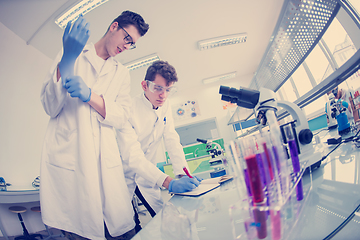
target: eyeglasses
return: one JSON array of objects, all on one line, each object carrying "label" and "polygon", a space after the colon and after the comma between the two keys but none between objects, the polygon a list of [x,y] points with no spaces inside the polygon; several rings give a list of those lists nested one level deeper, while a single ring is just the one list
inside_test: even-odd
[{"label": "eyeglasses", "polygon": [[130,44],[130,47],[127,49],[131,50],[136,48],[136,47],[135,43],[134,43],[132,38],[128,32],[121,26],[118,26],[128,35],[126,36],[125,36],[123,40],[124,40],[126,44]]},{"label": "eyeglasses", "polygon": [[170,87],[166,88],[155,84],[154,82],[149,80],[145,80],[147,83],[147,87],[148,85],[149,89],[152,93],[156,93],[161,94],[165,92],[166,93],[169,95],[170,95],[176,92],[176,88],[172,86],[173,87]]}]

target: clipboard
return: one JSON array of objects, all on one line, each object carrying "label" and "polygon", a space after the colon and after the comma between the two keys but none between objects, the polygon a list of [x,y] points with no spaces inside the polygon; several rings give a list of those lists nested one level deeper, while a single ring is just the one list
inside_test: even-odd
[{"label": "clipboard", "polygon": [[202,180],[199,186],[191,191],[182,193],[174,193],[172,194],[186,196],[191,196],[196,197],[204,194],[220,186],[220,184],[227,181],[232,179],[234,177],[229,175],[225,175],[219,177],[207,179]]}]

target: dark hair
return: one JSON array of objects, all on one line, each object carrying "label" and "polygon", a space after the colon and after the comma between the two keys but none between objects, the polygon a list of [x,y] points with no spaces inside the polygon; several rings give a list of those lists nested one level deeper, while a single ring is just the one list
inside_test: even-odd
[{"label": "dark hair", "polygon": [[[132,25],[136,27],[140,35],[143,36],[146,34],[149,28],[149,24],[145,23],[144,19],[138,14],[130,11],[124,11],[115,19],[114,19],[112,23],[117,22],[119,26],[123,27],[127,27],[130,25]],[[109,30],[110,26],[108,29]]]},{"label": "dark hair", "polygon": [[147,70],[145,77],[145,80],[154,81],[155,79],[156,74],[160,74],[165,80],[166,78],[167,85],[167,87],[170,83],[179,81],[178,80],[177,75],[175,68],[167,62],[159,60],[152,63]]}]

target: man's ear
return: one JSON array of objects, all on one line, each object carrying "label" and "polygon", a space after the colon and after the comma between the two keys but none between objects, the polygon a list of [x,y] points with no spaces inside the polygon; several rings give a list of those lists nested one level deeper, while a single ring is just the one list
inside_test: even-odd
[{"label": "man's ear", "polygon": [[145,91],[147,88],[147,82],[146,81],[142,81],[141,84],[143,90]]},{"label": "man's ear", "polygon": [[109,31],[113,31],[118,29],[118,22],[113,22],[110,26]]}]

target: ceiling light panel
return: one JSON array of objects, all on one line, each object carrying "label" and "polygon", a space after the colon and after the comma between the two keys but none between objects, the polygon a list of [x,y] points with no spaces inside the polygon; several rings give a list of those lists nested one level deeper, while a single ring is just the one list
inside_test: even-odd
[{"label": "ceiling light panel", "polygon": [[219,37],[214,38],[210,39],[203,40],[198,42],[198,46],[199,50],[205,50],[218,47],[232,45],[241,43],[245,43],[247,39],[247,33],[239,33],[241,34],[236,34]]},{"label": "ceiling light panel", "polygon": [[218,76],[205,79],[202,80],[203,84],[207,84],[218,81],[223,80],[232,79],[230,78],[235,78],[236,74],[236,72],[231,72],[233,73],[229,73],[222,75]]},{"label": "ceiling light panel", "polygon": [[65,13],[57,19],[56,18],[55,22],[60,28],[64,29],[69,21],[73,22],[74,21],[78,18],[80,14],[84,15],[89,12],[101,5],[105,3],[110,0],[83,0],[80,2]]},{"label": "ceiling light panel", "polygon": [[125,64],[125,65],[129,70],[130,71],[135,70],[142,67],[151,65],[154,62],[161,59],[160,58],[157,54],[153,54],[139,59],[137,59],[131,62]]}]

